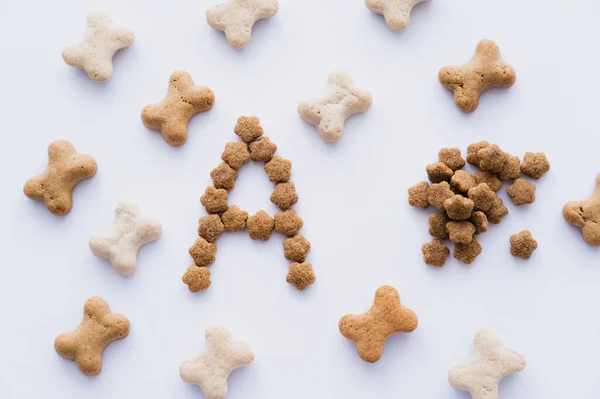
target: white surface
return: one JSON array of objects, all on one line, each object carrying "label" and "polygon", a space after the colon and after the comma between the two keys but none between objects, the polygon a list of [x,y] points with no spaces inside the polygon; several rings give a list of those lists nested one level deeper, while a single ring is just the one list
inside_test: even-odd
[{"label": "white surface", "polygon": [[[598,167],[598,45],[600,4],[592,0],[500,1],[436,0],[416,6],[408,29],[396,35],[359,0],[281,0],[279,15],[256,25],[250,45],[243,51],[232,50],[223,35],[206,24],[203,11],[213,2],[202,0],[146,1],[4,1],[0,4],[3,140],[0,147],[2,274],[0,281],[0,398],[200,398],[200,390],[179,380],[178,365],[202,349],[205,326],[226,324],[235,336],[252,344],[257,361],[231,375],[229,398],[469,398],[448,386],[447,370],[471,357],[473,333],[485,326],[528,359],[527,369],[500,384],[501,399],[593,398],[600,392],[599,250],[586,246],[577,230],[564,223],[560,211],[565,202],[589,196]],[[310,257],[318,282],[303,294],[284,282],[287,270],[279,235],[267,243],[252,242],[244,233],[221,236],[211,286],[207,293],[191,294],[180,280],[191,260],[186,251],[196,238],[197,218],[205,214],[199,201],[226,142],[237,139],[232,130],[238,115],[259,115],[267,135],[279,145],[279,154],[293,161],[293,178],[301,199],[296,208],[306,223],[302,231],[314,245]],[[423,265],[420,247],[427,240],[427,213],[407,206],[406,188],[425,178],[424,168],[443,146],[465,146],[484,138],[521,157],[526,151],[546,151],[553,170],[539,182],[535,205],[512,211],[505,221],[481,237],[484,252],[471,267],[450,260],[442,270]],[[343,314],[363,312],[370,306],[376,287],[385,284],[396,286],[405,305],[415,310],[421,321],[415,333],[390,338],[380,362],[370,366],[359,359],[352,344],[340,335],[336,325]],[[103,372],[96,378],[84,377],[72,362],[61,359],[52,348],[55,336],[79,325],[84,301],[95,294],[105,298],[113,310],[131,318],[131,335],[106,349]],[[21,191],[25,181],[45,169],[47,144],[58,138],[69,139],[80,152],[93,155],[98,163],[98,175],[76,187],[73,211],[66,217],[52,216],[41,203],[28,200]],[[518,77],[514,88],[486,93],[474,114],[462,115],[436,77],[440,66],[466,63],[483,37],[498,42],[503,58],[515,67]],[[170,148],[157,132],[146,130],[140,119],[141,108],[164,97],[170,73],[177,69],[188,70],[198,84],[208,85],[216,94],[215,109],[192,119],[188,143],[182,148]],[[350,118],[342,142],[328,146],[295,112],[299,100],[323,94],[330,70],[347,68],[357,84],[373,92],[374,102],[370,112]],[[154,216],[163,224],[163,237],[140,250],[136,275],[126,279],[88,250],[89,236],[112,227],[115,203],[127,199],[137,202],[142,213]],[[116,56],[114,76],[108,84],[93,83],[83,72],[64,65],[61,49],[83,37],[87,12],[98,7],[135,30],[136,43]],[[253,213],[262,208],[275,212],[268,199],[272,188],[259,165],[245,166],[230,201]],[[509,236],[528,227],[541,245],[530,262],[524,262],[509,256]]]}]

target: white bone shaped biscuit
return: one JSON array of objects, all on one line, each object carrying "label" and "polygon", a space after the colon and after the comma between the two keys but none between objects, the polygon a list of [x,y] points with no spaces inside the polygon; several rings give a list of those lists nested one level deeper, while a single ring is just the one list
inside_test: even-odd
[{"label": "white bone shaped biscuit", "polygon": [[88,29],[83,40],[64,49],[62,55],[65,62],[71,66],[84,69],[92,80],[99,82],[104,82],[109,80],[113,72],[113,67],[112,60],[115,53],[119,50],[129,46],[134,42],[134,32],[128,27],[115,24],[107,14],[99,11],[94,11],[89,14],[87,18],[87,23]]},{"label": "white bone shaped biscuit", "polygon": [[328,80],[328,86],[325,97],[319,100],[304,101],[298,107],[298,112],[302,120],[315,126],[321,138],[329,142],[337,142],[342,138],[344,125],[347,118],[355,114],[365,112],[369,109],[372,103],[372,95],[367,91],[359,88],[354,85],[351,76],[345,72],[337,71],[330,74]]},{"label": "white bone shaped biscuit", "polygon": [[452,386],[457,389],[470,392],[473,399],[498,399],[498,386],[501,380],[506,376],[523,370],[526,366],[526,360],[522,355],[511,349],[506,348],[503,344],[491,331],[485,330],[481,330],[476,333],[474,342],[475,348],[475,353],[469,362],[463,365],[453,366],[449,372],[449,381]]},{"label": "white bone shaped biscuit", "polygon": [[123,275],[128,276],[134,274],[136,267],[136,260],[138,251],[144,244],[158,239],[161,234],[161,226],[159,222],[151,218],[142,217],[138,208],[136,205],[128,202],[120,202],[117,206],[114,226],[113,231],[107,234],[92,237],[89,243],[90,248],[94,255],[101,258],[110,260],[113,268]]},{"label": "white bone shaped biscuit", "polygon": [[278,0],[228,0],[226,2],[208,9],[206,13],[206,19],[210,26],[220,31],[224,31],[227,39],[231,46],[237,49],[242,48],[247,45],[251,38],[251,31],[254,25],[258,20],[274,16],[278,10]]},{"label": "white bone shaped biscuit", "polygon": [[227,378],[232,371],[240,367],[248,365],[254,361],[254,354],[250,346],[245,342],[234,340],[231,333],[226,327],[220,326],[206,328],[205,335],[205,347],[201,353],[194,359],[182,363],[179,369],[182,380],[188,383],[198,385],[207,399],[224,399],[227,393]]},{"label": "white bone shaped biscuit", "polygon": [[365,2],[367,7],[372,11],[378,14],[382,14],[384,16],[387,26],[396,32],[402,30],[410,23],[410,14],[415,5],[430,0],[366,0]]}]

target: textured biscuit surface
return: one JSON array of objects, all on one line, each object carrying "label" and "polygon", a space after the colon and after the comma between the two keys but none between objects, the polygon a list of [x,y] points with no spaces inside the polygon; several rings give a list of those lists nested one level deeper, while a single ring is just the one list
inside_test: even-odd
[{"label": "textured biscuit surface", "polygon": [[371,363],[377,362],[382,356],[384,343],[391,335],[401,332],[412,332],[417,328],[418,322],[416,314],[411,310],[401,305],[399,293],[392,286],[382,286],[376,292],[373,306],[366,312],[359,315],[346,315],[339,321],[339,329],[342,335],[356,343],[357,351],[362,359]]},{"label": "textured biscuit surface", "polygon": [[68,65],[79,68],[84,69],[92,80],[99,82],[108,81],[112,75],[113,71],[113,67],[112,60],[115,53],[119,50],[130,46],[134,40],[134,32],[128,27],[115,24],[107,14],[99,11],[94,11],[89,14],[87,18],[87,31],[83,40],[64,49],[62,55],[63,59]]},{"label": "textured biscuit surface", "polygon": [[63,358],[75,361],[82,373],[89,376],[94,376],[100,374],[102,367],[102,354],[107,345],[114,341],[125,338],[129,334],[130,322],[125,316],[111,312],[107,304],[102,298],[92,297],[85,302],[83,322],[73,331],[61,334],[56,339],[54,343],[56,352]]},{"label": "textured biscuit surface", "polygon": [[105,259],[109,259],[114,269],[123,275],[129,276],[135,272],[137,254],[140,248],[147,243],[156,240],[160,237],[162,229],[160,223],[154,219],[143,217],[136,205],[128,202],[120,202],[116,207],[114,227],[110,233],[95,236],[90,239],[89,245],[92,252],[95,256]]},{"label": "textured biscuit surface", "polygon": [[365,2],[367,7],[372,11],[376,13],[384,16],[387,26],[395,31],[399,31],[405,28],[410,21],[410,13],[415,5],[430,0],[366,0]]},{"label": "textured biscuit surface", "polygon": [[321,138],[326,141],[331,142],[336,142],[342,139],[345,120],[352,115],[359,113],[366,112],[370,107],[372,103],[372,96],[368,91],[361,89],[354,85],[352,79],[349,74],[339,71],[330,73],[328,81],[328,87],[325,95],[322,99],[305,101],[298,106],[298,112],[302,120],[316,127]]},{"label": "textured biscuit surface", "polygon": [[24,192],[30,199],[43,201],[50,212],[56,215],[67,215],[71,210],[73,205],[72,196],[72,192],[77,183],[84,179],[93,177],[95,175],[97,168],[96,162],[91,156],[78,154],[75,149],[68,141],[62,140],[58,140],[51,143],[48,148],[48,165],[44,173],[27,181],[24,187]]},{"label": "textured biscuit surface", "polygon": [[251,348],[247,343],[233,339],[231,332],[226,327],[218,326],[206,328],[205,335],[205,347],[196,358],[182,363],[179,368],[180,377],[185,382],[199,386],[206,399],[225,399],[228,389],[227,382],[228,377],[234,369],[251,364],[254,359],[254,354]]},{"label": "textured biscuit surface", "polygon": [[491,331],[485,330],[481,330],[476,333],[474,342],[475,352],[472,358],[465,364],[452,367],[449,373],[449,381],[452,386],[457,389],[470,392],[473,399],[498,399],[498,386],[501,380],[506,376],[523,370],[526,365],[526,360],[522,355],[511,349],[506,348],[503,344]]},{"label": "textured biscuit surface", "polygon": [[582,201],[576,201],[567,203],[563,208],[563,216],[568,223],[581,229],[582,234],[585,242],[592,246],[600,246],[600,173],[596,178],[596,184],[595,189],[592,195],[589,199]]}]

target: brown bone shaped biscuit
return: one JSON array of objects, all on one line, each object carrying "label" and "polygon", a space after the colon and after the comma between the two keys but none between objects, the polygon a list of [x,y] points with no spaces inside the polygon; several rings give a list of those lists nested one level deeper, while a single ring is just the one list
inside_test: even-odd
[{"label": "brown bone shaped biscuit", "polygon": [[442,85],[448,89],[454,91],[454,101],[458,108],[465,112],[473,112],[478,106],[480,97],[487,89],[495,87],[507,88],[513,85],[516,80],[516,72],[511,66],[500,59],[500,55],[499,48],[496,43],[490,40],[483,40],[478,43],[475,54],[471,60],[466,64],[460,67],[454,66],[447,66],[441,69],[439,73],[439,80]]},{"label": "brown bone shaped biscuit", "polygon": [[73,205],[72,196],[72,192],[77,183],[84,179],[93,177],[97,170],[97,165],[95,160],[91,156],[78,154],[73,146],[68,141],[62,140],[58,140],[51,143],[48,148],[48,165],[44,173],[28,180],[24,187],[24,194],[31,199],[44,201],[45,204],[49,211],[56,215],[67,215],[71,210]]},{"label": "brown bone shaped biscuit", "polygon": [[591,197],[584,201],[576,201],[567,203],[563,209],[563,215],[566,221],[572,225],[580,228],[585,242],[592,246],[600,246],[600,173],[596,178],[596,184],[595,189]]},{"label": "brown bone shaped biscuit", "polygon": [[107,304],[102,298],[92,297],[85,302],[83,322],[73,331],[61,334],[57,337],[54,344],[56,352],[63,358],[75,361],[82,373],[88,376],[94,376],[100,374],[102,367],[102,355],[106,346],[112,342],[127,337],[130,329],[130,322],[125,316],[111,312]]},{"label": "brown bone shaped biscuit", "polygon": [[359,315],[346,315],[339,321],[339,329],[342,335],[356,343],[357,351],[362,359],[371,363],[377,362],[382,356],[384,343],[391,335],[401,332],[412,332],[417,328],[418,322],[417,315],[411,310],[401,305],[399,293],[392,286],[382,286],[376,291],[374,303],[368,311]]},{"label": "brown bone shaped biscuit", "polygon": [[188,133],[188,125],[190,118],[198,113],[208,111],[213,107],[215,99],[214,93],[207,87],[195,85],[190,74],[184,71],[175,71],[170,78],[167,96],[161,102],[144,107],[142,114],[142,119],[145,126],[150,129],[161,132],[165,141],[172,146],[181,146],[187,141]]}]

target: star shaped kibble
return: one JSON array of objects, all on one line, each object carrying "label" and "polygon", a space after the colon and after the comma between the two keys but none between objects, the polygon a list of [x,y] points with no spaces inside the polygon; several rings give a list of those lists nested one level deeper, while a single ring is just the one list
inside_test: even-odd
[{"label": "star shaped kibble", "polygon": [[563,208],[563,216],[568,223],[581,229],[583,237],[586,243],[592,246],[600,246],[600,173],[596,178],[596,184],[595,189],[592,195],[589,199],[582,201],[576,201],[567,203]]},{"label": "star shaped kibble", "polygon": [[526,365],[526,360],[522,355],[511,349],[506,348],[503,344],[491,331],[485,330],[481,330],[476,333],[474,344],[475,346],[475,353],[469,362],[465,364],[452,367],[449,373],[449,381],[452,386],[457,389],[470,392],[473,399],[498,399],[498,386],[500,381],[506,376],[523,370]]},{"label": "star shaped kibble", "polygon": [[237,368],[248,365],[254,361],[254,354],[250,346],[243,342],[234,340],[229,330],[226,327],[218,326],[206,328],[205,335],[205,348],[196,358],[182,363],[179,369],[182,380],[188,383],[198,385],[207,399],[221,399],[225,398],[228,389],[227,384],[227,379],[230,373]]},{"label": "star shaped kibble", "polygon": [[91,251],[98,257],[105,259],[109,259],[114,269],[123,275],[129,276],[135,272],[137,254],[140,248],[147,243],[158,239],[161,234],[161,226],[159,222],[154,219],[142,217],[138,208],[135,204],[124,202],[120,202],[117,206],[114,226],[113,231],[107,234],[94,236],[89,243]]}]

